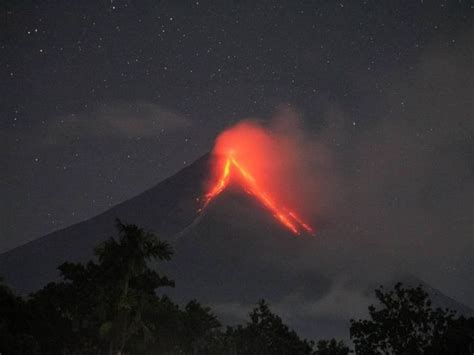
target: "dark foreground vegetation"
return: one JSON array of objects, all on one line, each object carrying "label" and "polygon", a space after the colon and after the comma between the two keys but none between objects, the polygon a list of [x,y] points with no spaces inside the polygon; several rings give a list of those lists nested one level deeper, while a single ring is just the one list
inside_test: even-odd
[{"label": "dark foreground vegetation", "polygon": [[96,249],[96,260],[84,264],[67,262],[59,266],[63,281],[49,284],[26,298],[17,297],[4,284],[0,285],[0,354],[65,354],[301,354],[340,355],[354,352],[358,354],[470,354],[474,353],[474,318],[455,317],[453,311],[432,308],[428,295],[421,287],[405,288],[400,283],[390,290],[375,290],[379,305],[369,307],[370,320],[351,320],[350,333],[354,348],[353,352],[346,345],[333,339],[315,342],[302,339],[284,324],[279,316],[272,313],[265,301],[261,300],[251,312],[246,324],[224,328],[209,308],[192,299],[183,309],[166,297],[155,293],[161,287],[174,287],[174,282],[150,268],[149,263],[154,260],[169,260],[172,255],[171,247],[143,229],[117,221],[118,237],[109,239]]}]

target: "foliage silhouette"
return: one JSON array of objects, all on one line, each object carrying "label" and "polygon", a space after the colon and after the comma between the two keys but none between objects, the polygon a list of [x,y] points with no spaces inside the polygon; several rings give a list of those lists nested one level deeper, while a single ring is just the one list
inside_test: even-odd
[{"label": "foliage silhouette", "polygon": [[[173,253],[169,244],[158,240],[155,235],[132,224],[126,224],[116,220],[117,237],[108,239],[95,249],[96,261],[90,261],[85,264],[66,262],[59,266],[62,281],[51,283],[27,298],[16,297],[0,279],[0,354],[60,354],[64,355],[87,354],[135,354],[139,355],[158,354],[235,354],[289,354],[344,355],[353,352],[342,342],[334,339],[315,342],[302,339],[271,311],[267,303],[262,299],[251,312],[246,323],[224,329],[210,308],[192,299],[183,309],[166,296],[160,296],[155,292],[162,287],[174,287],[174,282],[149,267],[149,262],[155,260],[165,261],[170,259]],[[421,287],[406,288],[400,282],[391,290],[379,288],[375,292],[380,305],[369,307],[370,320],[351,320],[350,332],[357,354],[448,354],[471,355],[474,351],[474,318],[455,318],[454,312],[432,307],[428,295]]]},{"label": "foliage silhouette", "polygon": [[[437,308],[433,309],[427,293],[421,286],[413,288],[405,288],[401,283],[397,283],[392,290],[386,291],[382,286],[374,292],[380,304],[379,309],[372,304],[369,308],[370,320],[351,320],[350,334],[355,346],[356,353],[361,354],[444,354],[449,347],[449,354],[472,354],[469,349],[473,346],[472,327],[470,340],[468,335],[465,331],[472,325],[472,321],[467,321],[462,318],[454,319],[455,313],[447,309]],[[462,339],[464,345],[456,344],[456,340]],[[455,344],[458,349],[453,353]],[[455,331],[460,330],[462,335]]]},{"label": "foliage silhouette", "polygon": [[318,341],[317,346],[315,353],[317,355],[346,355],[350,353],[350,349],[341,341],[337,341],[334,339],[330,339],[332,340],[322,340]]},{"label": "foliage silhouette", "polygon": [[229,327],[226,335],[232,339],[234,347],[235,354],[313,354],[313,343],[306,340],[301,340],[296,333],[285,325],[280,317],[272,313],[264,300],[262,299],[250,314],[250,321],[244,326],[239,326],[234,329]]}]

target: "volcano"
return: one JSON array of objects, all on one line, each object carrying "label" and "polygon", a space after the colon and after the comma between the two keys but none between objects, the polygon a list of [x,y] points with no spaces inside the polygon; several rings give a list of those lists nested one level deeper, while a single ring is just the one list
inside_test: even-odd
[{"label": "volcano", "polygon": [[[303,336],[314,338],[337,336],[347,338],[348,321],[352,317],[363,317],[370,302],[373,289],[381,282],[390,282],[389,277],[385,280],[376,279],[373,284],[357,277],[364,274],[362,263],[350,262],[339,263],[334,260],[354,260],[353,252],[324,238],[324,231],[318,231],[318,238],[295,238],[296,234],[275,215],[275,211],[262,201],[248,185],[243,183],[237,172],[217,194],[209,195],[215,185],[209,183],[209,172],[214,168],[212,155],[207,154],[189,166],[145,192],[95,217],[50,234],[0,255],[0,273],[8,284],[19,293],[27,294],[58,278],[57,266],[66,261],[83,262],[93,257],[93,248],[115,233],[114,218],[154,231],[160,238],[171,242],[175,253],[171,261],[157,264],[157,269],[176,281],[176,288],[163,290],[177,302],[186,302],[193,298],[210,305],[224,323],[242,322],[253,305],[260,299],[266,299],[283,319]],[[470,314],[470,309],[431,288],[429,293],[437,295],[437,303]],[[306,230],[294,219],[290,219],[300,233]],[[404,281],[401,275],[395,279]],[[341,273],[345,280],[341,281]]]},{"label": "volcano", "polygon": [[282,225],[291,231],[294,235],[299,235],[303,232],[309,233],[314,235],[314,229],[305,222],[293,211],[278,204],[273,197],[268,194],[250,171],[235,157],[235,153],[231,152],[223,158],[224,162],[219,174],[217,180],[208,193],[205,195],[204,204],[200,211],[207,207],[210,202],[218,196],[229,186],[231,179],[238,180],[247,193],[255,198],[263,204]]}]

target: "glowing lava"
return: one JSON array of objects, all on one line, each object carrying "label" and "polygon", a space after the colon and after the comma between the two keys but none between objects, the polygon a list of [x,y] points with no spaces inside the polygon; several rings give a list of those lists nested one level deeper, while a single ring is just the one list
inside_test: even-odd
[{"label": "glowing lava", "polygon": [[304,232],[314,235],[314,229],[306,223],[294,212],[280,205],[260,186],[255,178],[235,157],[232,151],[225,157],[225,162],[216,183],[211,187],[209,191],[205,196],[204,202],[202,210],[229,185],[231,174],[238,174],[239,180],[247,192],[257,198],[273,215],[278,221],[295,235],[299,235]]}]

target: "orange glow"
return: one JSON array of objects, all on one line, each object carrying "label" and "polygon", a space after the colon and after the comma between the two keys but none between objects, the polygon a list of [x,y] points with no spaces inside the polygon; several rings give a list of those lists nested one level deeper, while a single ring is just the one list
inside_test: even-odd
[{"label": "orange glow", "polygon": [[231,176],[233,173],[248,193],[258,199],[272,214],[280,223],[294,234],[299,235],[303,232],[314,235],[314,230],[295,213],[280,205],[267,193],[257,181],[254,175],[238,161],[233,150],[229,150],[226,156],[224,156],[224,164],[221,164],[221,168],[217,170],[217,181],[209,190],[205,197],[203,207],[204,208],[229,185]]}]

